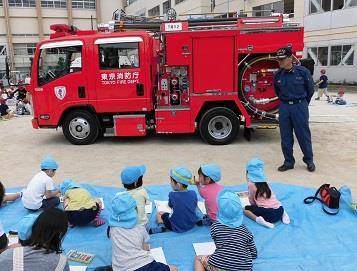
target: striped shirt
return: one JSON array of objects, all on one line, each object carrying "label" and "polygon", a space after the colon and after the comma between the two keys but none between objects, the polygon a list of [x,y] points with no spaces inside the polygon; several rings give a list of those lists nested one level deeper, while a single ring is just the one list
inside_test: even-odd
[{"label": "striped shirt", "polygon": [[216,248],[215,252],[209,257],[209,264],[223,270],[230,271],[251,271],[253,265],[252,261],[257,257],[257,252],[252,233],[243,225],[236,228],[231,228],[220,223],[217,221],[212,224],[211,229],[211,236],[214,241]]}]

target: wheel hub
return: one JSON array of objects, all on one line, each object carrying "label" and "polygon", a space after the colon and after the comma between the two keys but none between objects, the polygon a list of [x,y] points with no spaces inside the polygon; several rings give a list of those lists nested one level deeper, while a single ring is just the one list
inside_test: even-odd
[{"label": "wheel hub", "polygon": [[82,118],[76,118],[72,120],[71,121],[69,125],[69,131],[72,136],[77,139],[83,139],[87,137],[89,135],[90,131],[90,125],[88,121],[86,119]]},{"label": "wheel hub", "polygon": [[209,134],[216,139],[223,139],[230,135],[232,131],[232,124],[228,117],[222,116],[216,116],[209,121],[208,128]]}]

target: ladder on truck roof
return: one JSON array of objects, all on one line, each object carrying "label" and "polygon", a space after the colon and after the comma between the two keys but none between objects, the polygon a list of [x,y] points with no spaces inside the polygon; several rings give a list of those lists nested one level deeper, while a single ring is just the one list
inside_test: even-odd
[{"label": "ladder on truck roof", "polygon": [[[171,32],[203,30],[212,30],[223,29],[227,30],[238,29],[250,32],[263,31],[295,31],[300,29],[300,24],[296,23],[286,23],[282,14],[273,16],[255,17],[237,16],[239,17],[219,18],[189,18],[185,20],[176,20],[176,13],[173,8],[168,11],[168,19],[166,20],[155,17],[147,17],[131,15],[127,15],[123,10],[119,14],[115,14],[113,17],[114,26],[113,27],[115,32],[119,31],[134,30],[143,30],[155,32]],[[165,24],[172,24],[174,23],[181,23],[185,26],[183,28],[175,29],[175,28],[169,31],[165,28]],[[182,14],[184,16],[199,15],[197,14]],[[215,13],[208,13],[211,15]]]}]

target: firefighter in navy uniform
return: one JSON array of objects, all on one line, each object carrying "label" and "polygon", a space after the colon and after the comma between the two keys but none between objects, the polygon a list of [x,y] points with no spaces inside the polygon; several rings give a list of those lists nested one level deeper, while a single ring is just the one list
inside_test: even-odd
[{"label": "firefighter in navy uniform", "polygon": [[311,133],[309,127],[309,113],[308,106],[314,93],[314,83],[309,70],[304,67],[293,64],[293,58],[291,48],[282,48],[277,51],[276,55],[280,68],[274,75],[274,85],[276,93],[280,100],[279,115],[279,122],[281,138],[281,145],[285,163],[278,168],[279,171],[285,171],[294,168],[295,160],[293,154],[293,148],[294,140],[293,133],[294,131],[303,154],[303,161],[306,163],[308,171],[312,172],[315,171],[315,165],[313,161],[313,155],[311,139]]}]

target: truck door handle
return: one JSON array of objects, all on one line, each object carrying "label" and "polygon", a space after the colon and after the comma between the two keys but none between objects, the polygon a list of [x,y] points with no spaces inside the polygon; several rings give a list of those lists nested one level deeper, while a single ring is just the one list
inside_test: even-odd
[{"label": "truck door handle", "polygon": [[85,88],[84,86],[79,86],[78,89],[78,97],[81,98],[85,98],[86,97]]},{"label": "truck door handle", "polygon": [[139,82],[136,86],[136,92],[137,96],[144,96],[144,85],[140,83]]}]

